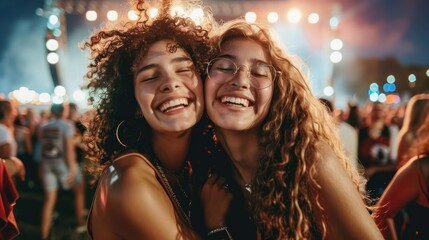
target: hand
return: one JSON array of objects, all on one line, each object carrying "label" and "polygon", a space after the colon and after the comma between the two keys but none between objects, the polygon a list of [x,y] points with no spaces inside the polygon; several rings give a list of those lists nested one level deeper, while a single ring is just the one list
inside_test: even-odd
[{"label": "hand", "polygon": [[226,226],[226,217],[233,195],[234,194],[230,193],[225,183],[225,179],[221,178],[217,178],[216,174],[209,177],[209,178],[204,185],[201,191],[201,195],[200,196],[204,210],[204,214],[205,222],[207,229],[213,229],[221,227]]},{"label": "hand", "polygon": [[67,184],[70,184],[68,185],[73,186],[75,182],[76,176],[76,168],[73,168],[69,170],[69,174],[66,180]]}]

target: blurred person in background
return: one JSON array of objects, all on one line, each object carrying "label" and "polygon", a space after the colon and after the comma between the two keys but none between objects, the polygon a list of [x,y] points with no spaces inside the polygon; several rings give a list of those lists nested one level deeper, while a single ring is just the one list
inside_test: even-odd
[{"label": "blurred person in background", "polygon": [[25,168],[22,162],[17,157],[17,143],[14,136],[14,121],[18,114],[17,107],[11,102],[7,100],[0,100],[0,158],[5,159],[5,165],[8,170],[9,175],[14,179],[18,178],[23,181],[25,178]]},{"label": "blurred person in background", "polygon": [[362,164],[365,170],[365,174],[368,180],[367,185],[367,189],[372,199],[378,199],[392,178],[396,170],[397,140],[398,128],[394,125],[386,125],[386,109],[384,104],[376,101],[370,108],[369,114],[366,117],[367,125],[359,130],[359,140],[358,157]]},{"label": "blurred person in background", "polygon": [[[87,210],[85,206],[85,195],[86,181],[83,172],[83,167],[85,164],[85,157],[86,145],[83,141],[84,135],[87,129],[82,123],[80,113],[79,113],[77,104],[73,103],[69,103],[69,110],[68,119],[74,124],[75,130],[74,140],[75,144],[75,150],[78,166],[78,171],[81,173],[76,175],[83,179],[77,179],[73,188],[75,193],[76,203],[76,209],[83,209],[83,211],[76,211],[76,214],[82,214],[87,215]],[[76,232],[80,233],[86,231],[86,225],[80,225],[76,230]],[[75,216],[78,218],[83,216]]]},{"label": "blurred person in background", "polygon": [[359,165],[357,157],[358,155],[358,134],[357,130],[334,113],[334,108],[332,102],[327,99],[321,98],[319,100],[326,106],[329,113],[333,116],[336,121],[336,124],[339,136],[345,152],[352,167],[357,170]]},{"label": "blurred person in background", "polygon": [[[78,170],[75,149],[75,140],[74,142],[75,130],[73,124],[69,121],[65,119],[68,113],[68,105],[64,104],[52,104],[51,109],[52,119],[47,123],[40,127],[39,132],[41,147],[41,159],[39,168],[42,186],[44,190],[44,200],[42,209],[41,226],[41,239],[48,239],[52,221],[52,217],[56,203],[59,189],[68,190],[78,184],[82,181],[81,173]],[[80,205],[78,191],[75,191],[75,205],[77,230],[84,225],[83,209]]]},{"label": "blurred person in background", "polygon": [[[37,176],[37,169],[35,166],[33,158],[33,151],[32,134],[30,128],[25,125],[25,119],[26,117],[24,113],[19,113],[14,122],[14,136],[17,143],[17,156],[23,163],[26,169],[26,175],[27,175],[23,184],[23,188],[33,188],[34,186],[35,179]],[[22,187],[21,185],[17,187]]]},{"label": "blurred person in background", "polygon": [[[409,123],[409,121],[415,120],[415,117],[421,117],[419,127],[413,130],[413,138],[414,142],[407,153],[402,156],[404,159],[408,159],[402,167],[398,171],[384,192],[379,202],[374,215],[378,226],[386,239],[429,239],[429,136],[429,116],[428,112],[422,113],[415,111],[411,104],[411,110],[407,110],[405,117],[405,123]],[[405,208],[408,216],[402,233],[397,231],[395,225],[397,225],[394,218]],[[416,99],[426,99],[422,96],[417,96],[411,101],[419,101]],[[411,116],[414,114],[418,116]]]},{"label": "blurred person in background", "polygon": [[[422,125],[423,125],[427,115],[429,114],[429,94],[419,94],[412,97],[408,103],[405,111],[405,115],[403,125],[399,132],[398,137],[398,155],[397,170],[401,167],[406,164],[409,155],[411,150],[416,150],[412,147],[415,142],[417,129]],[[415,155],[415,153],[411,155]]]}]

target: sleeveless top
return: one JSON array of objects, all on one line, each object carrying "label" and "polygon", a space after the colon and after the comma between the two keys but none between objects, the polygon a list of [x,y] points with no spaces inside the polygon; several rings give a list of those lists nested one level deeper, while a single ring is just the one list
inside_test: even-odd
[{"label": "sleeveless top", "polygon": [[[413,201],[407,205],[406,210],[409,216],[410,221],[406,225],[403,235],[403,239],[429,239],[429,207],[423,206]],[[420,173],[425,180],[426,184],[426,188],[429,188],[429,176],[425,176],[421,165],[423,164],[420,162],[424,160],[419,158],[418,162]],[[429,189],[426,190],[420,181],[419,183],[421,190],[425,195],[429,203]],[[429,160],[428,156],[424,157]]]},{"label": "sleeveless top", "polygon": [[[157,159],[154,160],[154,163],[150,162],[148,157],[140,153],[134,153],[128,153],[120,156],[113,160],[112,164],[108,167],[105,168],[99,180],[96,191],[94,195],[95,196],[100,195],[100,191],[102,191],[102,180],[107,177],[109,168],[113,163],[126,157],[133,155],[138,157],[142,159],[155,173],[158,181],[162,186],[166,192],[171,201],[173,205],[175,210],[183,221],[185,223],[191,227],[188,213],[190,209],[183,209],[183,202],[180,197],[179,192],[173,190],[172,186],[169,180],[169,173],[161,166]],[[87,225],[87,231],[90,239],[93,239],[92,232],[92,218],[91,218],[95,201],[95,197],[94,197],[88,214]]]}]

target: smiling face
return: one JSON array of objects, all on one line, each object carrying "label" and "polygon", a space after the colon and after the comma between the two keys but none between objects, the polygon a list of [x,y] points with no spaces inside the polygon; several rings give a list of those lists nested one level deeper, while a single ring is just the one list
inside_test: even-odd
[{"label": "smiling face", "polygon": [[155,43],[149,48],[147,54],[137,66],[134,79],[135,91],[135,96],[145,119],[154,131],[163,132],[178,132],[190,129],[194,126],[201,117],[203,112],[203,92],[201,79],[194,66],[193,62],[189,56],[183,49],[179,48],[174,52],[169,52],[169,46],[177,44],[171,41],[164,40]]},{"label": "smiling face", "polygon": [[209,117],[217,127],[228,130],[243,131],[253,129],[257,129],[262,123],[268,113],[273,91],[273,85],[262,89],[255,89],[250,82],[249,76],[247,71],[251,66],[255,66],[259,64],[270,64],[261,45],[254,41],[247,39],[233,39],[226,42],[222,45],[222,51],[218,57],[231,59],[237,66],[247,66],[240,68],[234,77],[230,81],[220,82],[219,79],[215,80],[208,77],[205,84],[205,92],[206,110]]}]

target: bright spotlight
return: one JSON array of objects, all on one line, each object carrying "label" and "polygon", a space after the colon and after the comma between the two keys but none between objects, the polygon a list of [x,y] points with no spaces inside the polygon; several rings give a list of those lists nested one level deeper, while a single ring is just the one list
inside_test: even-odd
[{"label": "bright spotlight", "polygon": [[191,11],[190,18],[198,25],[199,25],[201,21],[204,16],[204,12],[203,9],[199,8],[196,8]]},{"label": "bright spotlight", "polygon": [[370,101],[375,102],[379,100],[379,96],[378,93],[371,93],[369,97],[370,99]]},{"label": "bright spotlight", "polygon": [[54,90],[55,95],[58,95],[56,96],[62,97],[66,95],[66,91],[65,87],[64,87],[60,85],[59,85],[55,87]]},{"label": "bright spotlight", "polygon": [[394,76],[395,75],[389,75],[386,80],[388,83],[394,83],[396,80]]},{"label": "bright spotlight", "polygon": [[341,20],[337,17],[331,17],[330,21],[329,21],[331,29],[334,30],[336,30],[338,28],[340,21]]},{"label": "bright spotlight", "polygon": [[133,10],[129,10],[127,16],[128,14],[128,19],[132,21],[136,21],[138,20],[138,16],[136,12]]},{"label": "bright spotlight", "polygon": [[429,78],[429,68],[426,72],[426,74]]},{"label": "bright spotlight", "polygon": [[118,18],[118,12],[114,10],[109,10],[107,13],[107,19],[110,21],[116,21]]},{"label": "bright spotlight", "polygon": [[97,18],[97,12],[93,10],[90,10],[86,12],[86,19],[89,21],[95,21]]},{"label": "bright spotlight", "polygon": [[294,9],[289,10],[287,14],[287,18],[290,23],[297,23],[301,20],[302,14],[300,10],[296,8],[292,8]]},{"label": "bright spotlight", "polygon": [[49,23],[53,25],[55,25],[59,23],[59,19],[58,16],[54,15],[50,15],[49,19]]},{"label": "bright spotlight", "polygon": [[183,16],[185,13],[184,9],[182,8],[184,7],[178,6],[174,6],[171,10],[170,14],[172,15],[170,16]]},{"label": "bright spotlight", "polygon": [[410,74],[408,77],[409,82],[415,82],[416,80],[416,76],[414,74]]},{"label": "bright spotlight", "polygon": [[342,58],[342,53],[337,51],[335,51],[331,53],[330,58],[331,62],[336,63],[337,63],[341,62]]},{"label": "bright spotlight", "polygon": [[45,92],[41,93],[40,93],[39,97],[39,101],[42,103],[46,103],[50,102],[51,98],[49,94]]},{"label": "bright spotlight", "polygon": [[308,22],[311,24],[317,24],[315,23],[319,22],[320,17],[319,16],[317,13],[312,13],[310,14],[309,14],[308,18]]},{"label": "bright spotlight", "polygon": [[47,59],[48,63],[53,64],[55,64],[59,62],[59,56],[58,54],[54,52],[50,52],[49,54],[48,52]]},{"label": "bright spotlight", "polygon": [[328,86],[326,87],[325,87],[323,91],[326,97],[327,96],[332,96],[334,93],[334,88],[332,86]]},{"label": "bright spotlight", "polygon": [[257,17],[255,12],[247,12],[245,15],[245,20],[249,23],[254,23],[256,21]]},{"label": "bright spotlight", "polygon": [[341,39],[335,38],[337,39],[333,39],[330,44],[331,49],[336,51],[340,50],[343,47],[343,43]]},{"label": "bright spotlight", "polygon": [[268,13],[267,17],[267,21],[271,23],[274,23],[278,21],[279,17],[277,12],[271,12],[269,13]]},{"label": "bright spotlight", "polygon": [[83,91],[79,89],[75,91],[74,91],[73,95],[73,99],[76,101],[81,102],[84,100],[85,100],[85,95]]},{"label": "bright spotlight", "polygon": [[61,104],[65,101],[64,100],[62,97],[54,95],[53,97],[52,95],[52,103],[57,104]]},{"label": "bright spotlight", "polygon": [[58,41],[55,39],[51,39],[47,40],[46,44],[46,48],[51,51],[56,51],[58,49],[59,45]]},{"label": "bright spotlight", "polygon": [[158,8],[150,8],[148,14],[150,18],[156,18],[154,17],[158,16],[158,12],[159,12]]},{"label": "bright spotlight", "polygon": [[378,101],[383,103],[386,102],[386,98],[387,98],[385,94],[384,93],[380,93],[382,94],[379,94],[378,99]]}]

